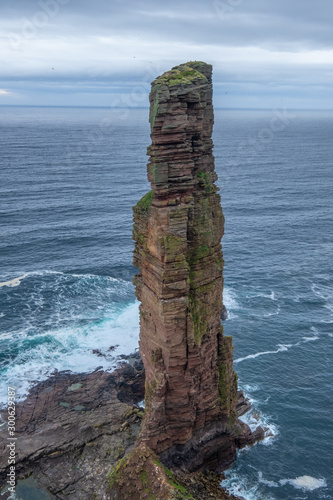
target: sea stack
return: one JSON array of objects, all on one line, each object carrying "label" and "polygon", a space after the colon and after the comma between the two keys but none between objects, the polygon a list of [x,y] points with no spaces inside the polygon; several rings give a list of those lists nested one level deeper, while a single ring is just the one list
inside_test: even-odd
[{"label": "sea stack", "polygon": [[135,278],[136,293],[140,303],[140,351],[146,374],[145,400],[146,410],[139,441],[160,456],[162,462],[171,467],[181,467],[191,471],[214,467],[218,464],[225,468],[231,465],[236,456],[237,398],[237,377],[233,369],[233,356],[232,338],[224,336],[221,324],[223,284],[223,262],[221,240],[224,230],[224,219],[217,187],[211,136],[214,121],[212,99],[212,67],[208,64],[195,61],[180,65],[165,73],[153,82],[150,97],[150,119],[152,144],[149,148],[148,177],[152,190],[143,197],[134,208],[134,226],[133,237],[135,241],[134,264],[140,271]]}]

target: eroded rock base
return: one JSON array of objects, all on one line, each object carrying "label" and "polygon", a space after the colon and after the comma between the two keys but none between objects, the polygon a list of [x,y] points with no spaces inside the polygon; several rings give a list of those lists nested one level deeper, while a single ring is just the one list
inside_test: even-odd
[{"label": "eroded rock base", "polygon": [[[181,469],[178,464],[180,450],[160,458],[143,445],[135,447],[142,422],[144,411],[136,404],[144,398],[144,370],[138,352],[128,359],[129,363],[112,373],[97,371],[91,374],[58,373],[33,388],[26,400],[17,405],[17,459],[16,470],[18,482],[17,489],[17,500],[32,498],[36,500],[62,499],[81,500],[99,500],[116,499],[154,500],[190,498],[198,500],[209,498],[221,499],[232,498],[219,485],[223,476],[211,472],[195,474]],[[0,487],[1,499],[8,499],[10,494],[5,492],[7,477],[7,433],[5,428],[0,433]],[[239,437],[239,445],[253,444],[253,435],[247,425],[243,424]],[[240,415],[250,409],[250,404],[239,391],[237,407]],[[192,453],[188,452],[187,463],[198,463],[194,447]],[[222,453],[215,441],[216,454]],[[182,456],[181,460],[183,468],[186,461]],[[119,473],[114,476],[115,469]]]},{"label": "eroded rock base", "polygon": [[164,466],[157,455],[150,449],[141,443],[113,469],[109,477],[109,488],[110,498],[114,500],[138,500],[150,500],[154,499],[163,500],[183,500],[187,499],[198,500],[206,500],[207,498],[219,500],[237,500],[235,496],[230,496],[221,488],[220,484],[224,477],[223,474],[209,473],[190,474],[177,470],[171,470]]}]

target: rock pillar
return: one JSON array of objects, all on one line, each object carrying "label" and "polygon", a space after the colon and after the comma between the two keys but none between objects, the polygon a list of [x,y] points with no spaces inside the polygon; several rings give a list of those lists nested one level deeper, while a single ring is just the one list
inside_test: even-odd
[{"label": "rock pillar", "polygon": [[149,149],[148,177],[152,188],[134,207],[134,224],[133,237],[135,241],[134,262],[140,273],[135,278],[136,293],[140,303],[140,351],[146,371],[146,387],[145,391],[146,411],[140,439],[170,465],[183,465],[191,470],[199,469],[214,461],[221,461],[228,466],[235,458],[235,439],[233,435],[236,420],[237,382],[232,363],[232,338],[223,336],[221,324],[223,281],[223,261],[221,243],[224,227],[224,219],[217,187],[212,150],[213,107],[212,102],[212,67],[202,62],[190,62],[176,67],[162,75],[153,82],[150,97],[150,118],[152,143]]}]

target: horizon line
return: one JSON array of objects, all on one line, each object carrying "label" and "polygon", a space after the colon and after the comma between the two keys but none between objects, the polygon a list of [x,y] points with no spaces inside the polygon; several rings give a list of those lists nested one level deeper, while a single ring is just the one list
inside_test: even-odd
[{"label": "horizon line", "polygon": [[[115,109],[144,110],[142,109],[149,110],[149,106],[136,107],[132,106],[110,106],[68,105],[43,105],[21,104],[0,104],[0,108],[53,108],[86,109]],[[214,105],[214,110],[237,111],[270,111],[273,109],[281,109],[277,107],[256,108],[254,107],[235,108],[233,107],[215,107]],[[333,111],[333,108],[286,108],[292,111]]]}]

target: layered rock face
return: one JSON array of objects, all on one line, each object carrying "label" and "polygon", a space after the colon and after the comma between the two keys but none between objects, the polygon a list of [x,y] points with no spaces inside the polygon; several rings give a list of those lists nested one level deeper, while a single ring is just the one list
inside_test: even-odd
[{"label": "layered rock face", "polygon": [[223,281],[223,261],[221,243],[224,227],[224,219],[217,187],[211,136],[213,124],[212,87],[212,67],[202,62],[189,62],[163,74],[153,82],[150,97],[150,116],[152,144],[149,148],[148,176],[152,190],[140,200],[134,209],[134,226],[133,237],[135,241],[134,263],[140,272],[135,278],[136,292],[140,303],[140,350],[146,373],[146,412],[140,439],[170,465],[184,465],[190,470],[199,469],[211,461],[218,461],[230,466],[235,458],[235,442],[234,431],[236,419],[237,380],[232,363],[232,338],[223,336],[221,324]]}]

